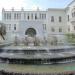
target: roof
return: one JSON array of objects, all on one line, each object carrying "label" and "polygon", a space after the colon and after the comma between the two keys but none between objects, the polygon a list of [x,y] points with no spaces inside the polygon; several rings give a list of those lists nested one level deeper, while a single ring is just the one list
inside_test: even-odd
[{"label": "roof", "polygon": [[64,8],[48,8],[48,11],[52,10],[51,11],[53,10],[56,11],[64,11],[66,9]]}]

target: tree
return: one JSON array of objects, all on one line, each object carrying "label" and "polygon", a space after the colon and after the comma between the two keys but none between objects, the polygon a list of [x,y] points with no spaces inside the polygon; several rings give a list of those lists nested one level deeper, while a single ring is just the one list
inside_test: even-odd
[{"label": "tree", "polygon": [[0,23],[0,34],[4,41],[5,39],[4,35],[6,35],[6,28],[4,24],[2,23]]},{"label": "tree", "polygon": [[75,43],[75,34],[73,33],[69,33],[67,34],[66,35],[67,41],[70,43]]}]

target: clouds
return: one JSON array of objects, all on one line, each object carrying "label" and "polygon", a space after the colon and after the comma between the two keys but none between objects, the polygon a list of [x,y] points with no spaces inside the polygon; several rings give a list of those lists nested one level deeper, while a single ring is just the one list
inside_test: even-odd
[{"label": "clouds", "polygon": [[9,10],[12,9],[13,6],[15,9],[20,9],[21,7],[26,5],[27,7],[26,1],[25,3],[23,2],[28,0],[0,0],[0,20],[1,18],[1,14],[2,16],[1,11],[2,13],[2,8],[9,9]]},{"label": "clouds", "polygon": [[24,6],[23,1],[25,0],[3,0],[1,1],[0,2],[0,8],[4,8],[3,7],[6,9],[11,9],[11,7],[20,8],[23,4]]},{"label": "clouds", "polygon": [[[65,4],[65,2],[71,1],[73,0],[0,0],[0,12],[2,8],[9,9],[11,9],[13,7],[16,9],[21,9],[21,7],[24,7],[26,9],[36,9],[34,8],[39,7],[43,9],[45,8],[45,9],[53,6],[56,7],[55,3],[56,4],[59,5],[59,6],[63,4]],[[60,5],[60,3],[61,3],[61,4]]]},{"label": "clouds", "polygon": [[13,8],[11,7],[14,7],[14,9],[21,9],[21,7],[24,7],[26,9],[36,9],[37,7],[41,7],[39,8],[43,7],[38,3],[36,2],[39,0],[1,0],[3,1],[0,0],[0,13],[2,9],[2,8],[9,9],[9,10]]}]

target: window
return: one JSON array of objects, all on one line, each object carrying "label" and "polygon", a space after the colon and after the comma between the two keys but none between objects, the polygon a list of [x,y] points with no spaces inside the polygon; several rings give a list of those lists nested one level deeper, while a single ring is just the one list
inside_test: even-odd
[{"label": "window", "polygon": [[42,18],[42,14],[40,12],[40,20]]},{"label": "window", "polygon": [[16,16],[17,14],[17,19],[19,19],[19,14],[17,12]]},{"label": "window", "polygon": [[62,32],[62,28],[59,28],[59,32]]},{"label": "window", "polygon": [[52,26],[51,31],[54,32],[55,32],[55,30]]},{"label": "window", "polygon": [[43,24],[43,30],[46,30],[46,24]]},{"label": "window", "polygon": [[44,19],[44,14],[42,14],[42,19]]},{"label": "window", "polygon": [[33,19],[33,14],[31,14],[31,19]]},{"label": "window", "polygon": [[42,19],[46,19],[46,14],[42,14]]},{"label": "window", "polygon": [[51,16],[51,22],[54,22],[54,16]]},{"label": "window", "polygon": [[60,15],[59,18],[59,22],[63,21],[62,20]]},{"label": "window", "polygon": [[70,28],[68,28],[69,33],[70,32]]},{"label": "window", "polygon": [[46,14],[44,14],[44,19],[46,19]]},{"label": "window", "polygon": [[21,13],[18,14],[18,19],[21,19]]},{"label": "window", "polygon": [[29,14],[27,18],[29,21]]},{"label": "window", "polygon": [[75,31],[75,27],[74,25],[74,29]]},{"label": "window", "polygon": [[75,11],[74,13],[74,18],[75,16]]},{"label": "window", "polygon": [[9,13],[9,19],[11,19],[11,13]]},{"label": "window", "polygon": [[24,13],[24,19],[26,19],[26,13]]},{"label": "window", "polygon": [[40,12],[40,19],[46,19],[46,14],[41,14]]},{"label": "window", "polygon": [[6,13],[4,13],[4,19],[6,19]]},{"label": "window", "polygon": [[29,20],[30,16],[29,18],[29,14],[28,13],[27,19]]},{"label": "window", "polygon": [[14,30],[16,30],[16,24],[14,24]]},{"label": "window", "polygon": [[69,14],[68,16],[68,22],[69,20]]},{"label": "window", "polygon": [[16,19],[17,15],[16,17],[16,13],[14,13],[14,19]]},{"label": "window", "polygon": [[7,24],[7,29],[8,31],[11,30],[11,24]]},{"label": "window", "polygon": [[72,12],[72,17],[75,17],[75,12]]},{"label": "window", "polygon": [[21,19],[21,13],[14,13],[14,19]]},{"label": "window", "polygon": [[17,19],[21,19],[21,13],[17,13]]},{"label": "window", "polygon": [[11,24],[9,24],[9,30],[11,30]]},{"label": "window", "polygon": [[9,19],[10,21],[11,17],[11,13],[5,13],[4,16],[4,18],[8,20]]},{"label": "window", "polygon": [[35,14],[35,21],[37,18],[37,14]]},{"label": "window", "polygon": [[74,17],[74,14],[72,12],[72,17]]}]

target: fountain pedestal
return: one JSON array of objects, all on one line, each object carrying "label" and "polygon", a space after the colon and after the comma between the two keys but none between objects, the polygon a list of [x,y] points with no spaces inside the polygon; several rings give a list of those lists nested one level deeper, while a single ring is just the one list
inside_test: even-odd
[{"label": "fountain pedestal", "polygon": [[34,43],[29,43],[28,46],[34,46]]},{"label": "fountain pedestal", "polygon": [[27,37],[28,45],[29,46],[34,46],[34,37],[27,36],[29,37]]}]

